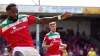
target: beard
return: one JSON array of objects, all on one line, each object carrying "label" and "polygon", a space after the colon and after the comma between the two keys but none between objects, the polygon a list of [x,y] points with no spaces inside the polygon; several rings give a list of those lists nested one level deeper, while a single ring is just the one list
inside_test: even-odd
[{"label": "beard", "polygon": [[9,20],[15,22],[18,20],[18,16],[12,17],[10,15]]}]

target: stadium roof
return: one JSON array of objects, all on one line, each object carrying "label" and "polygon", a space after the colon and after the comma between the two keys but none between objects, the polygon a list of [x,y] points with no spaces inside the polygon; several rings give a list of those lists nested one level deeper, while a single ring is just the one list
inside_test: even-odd
[{"label": "stadium roof", "polygon": [[[48,0],[5,0],[0,0],[0,4],[6,4],[13,3],[25,5],[36,5],[37,4],[38,6],[39,2],[40,1],[41,6],[42,5],[46,5],[57,6],[80,6],[93,7],[100,7],[100,2],[99,4],[100,0],[50,0],[48,3]],[[5,2],[6,1],[8,2]]]}]

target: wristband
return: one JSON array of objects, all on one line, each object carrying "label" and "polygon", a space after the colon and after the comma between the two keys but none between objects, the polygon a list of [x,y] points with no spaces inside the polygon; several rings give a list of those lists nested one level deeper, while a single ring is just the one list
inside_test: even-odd
[{"label": "wristband", "polygon": [[61,20],[61,15],[58,15],[58,20]]}]

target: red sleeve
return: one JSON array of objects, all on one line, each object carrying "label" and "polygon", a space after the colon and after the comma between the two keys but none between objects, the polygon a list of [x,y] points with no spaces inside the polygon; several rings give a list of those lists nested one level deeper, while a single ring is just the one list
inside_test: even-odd
[{"label": "red sleeve", "polygon": [[48,42],[48,37],[49,36],[45,35],[44,40],[44,42]]},{"label": "red sleeve", "polygon": [[2,34],[2,28],[0,26],[0,37]]},{"label": "red sleeve", "polygon": [[28,23],[29,25],[37,23],[38,19],[36,16],[29,15],[27,18],[28,18]]}]

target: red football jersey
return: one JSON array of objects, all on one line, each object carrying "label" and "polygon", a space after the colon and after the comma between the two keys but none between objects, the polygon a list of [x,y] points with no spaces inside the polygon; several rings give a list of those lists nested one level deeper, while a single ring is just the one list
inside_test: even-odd
[{"label": "red football jersey", "polygon": [[50,32],[47,34],[46,35],[44,38],[44,42],[46,42],[48,46],[49,45],[50,45],[52,42],[53,46],[49,47],[47,51],[47,56],[52,55],[60,55],[60,50],[59,49],[61,41],[60,36],[60,34],[56,32],[54,34]]},{"label": "red football jersey", "polygon": [[0,25],[0,35],[4,37],[9,43],[11,48],[17,47],[18,46],[22,46],[23,48],[23,46],[27,47],[31,46],[32,48],[34,46],[34,42],[33,42],[32,38],[28,29],[28,26],[37,22],[38,18],[37,20],[35,16],[27,15],[19,15],[18,18],[19,19],[15,22],[11,21],[7,19],[1,24]]}]

